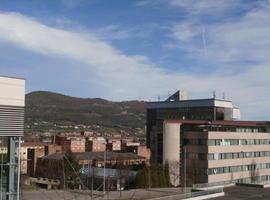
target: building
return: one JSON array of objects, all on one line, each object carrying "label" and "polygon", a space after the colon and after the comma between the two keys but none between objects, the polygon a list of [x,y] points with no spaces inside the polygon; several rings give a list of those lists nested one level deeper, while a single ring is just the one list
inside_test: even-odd
[{"label": "building", "polygon": [[108,140],[107,138],[107,143],[106,147],[107,151],[121,151],[121,139],[113,138],[109,138]]},{"label": "building", "polygon": [[88,137],[86,140],[86,151],[95,152],[102,152],[106,151],[106,139],[103,137]]},{"label": "building", "polygon": [[19,199],[19,178],[20,158],[19,149],[20,151],[20,144],[21,136],[23,136],[24,130],[24,117],[25,95],[25,80],[23,79],[7,77],[2,77],[1,75],[0,80],[0,142],[0,181],[0,200],[6,199],[11,200]]},{"label": "building", "polygon": [[168,119],[187,120],[210,120],[208,121],[217,120],[233,120],[240,119],[240,110],[234,106],[232,102],[227,100],[222,100],[214,98],[208,99],[197,99],[187,100],[187,94],[182,91],[178,91],[170,97],[165,101],[149,102],[146,105],[147,114],[146,112],[146,137],[147,147],[151,149],[151,162],[157,162],[162,163],[162,159],[163,127],[163,121]]},{"label": "building", "polygon": [[62,146],[55,144],[45,144],[45,155],[48,155],[56,153],[62,153]]},{"label": "building", "polygon": [[[89,166],[96,167],[104,167],[104,159],[106,164],[106,168],[118,168],[118,166],[125,166],[131,169],[133,168],[138,168],[138,166],[144,166],[147,161],[145,158],[132,153],[105,152],[83,152],[79,153],[73,153],[74,156],[78,163],[81,168],[88,168]],[[38,161],[36,173],[36,177],[50,178],[54,179],[58,179],[63,176],[63,172],[62,168],[63,166],[63,160],[66,155],[57,153],[55,154],[49,155],[38,159]]]},{"label": "building", "polygon": [[65,152],[85,152],[86,141],[84,137],[79,135],[78,136],[76,135],[72,136],[74,135],[69,136],[63,135],[57,135],[55,140],[57,145],[60,145],[62,147],[62,151]]},{"label": "building", "polygon": [[137,153],[138,149],[139,145],[140,147],[140,142],[138,141],[136,141],[132,138],[125,138],[127,139],[122,139],[121,144],[121,150],[124,152],[130,152]]},{"label": "building", "polygon": [[36,165],[37,158],[42,157],[45,155],[45,148],[44,143],[38,142],[25,142],[21,144],[20,156],[21,158],[21,166],[20,168],[21,174],[26,174],[30,176],[34,176]]},{"label": "building", "polygon": [[141,145],[139,146],[138,147],[136,153],[138,155],[144,157],[149,161],[151,156],[151,153],[149,147],[148,149],[145,145]]},{"label": "building", "polygon": [[234,107],[231,101],[214,99],[186,100],[178,99],[181,92],[177,92],[164,102],[151,102],[147,104],[147,144],[151,149],[151,161],[158,163],[169,163],[171,182],[175,185],[189,185],[201,183],[210,183],[249,182],[270,180],[270,135],[269,122],[239,121],[240,117],[240,110]]}]

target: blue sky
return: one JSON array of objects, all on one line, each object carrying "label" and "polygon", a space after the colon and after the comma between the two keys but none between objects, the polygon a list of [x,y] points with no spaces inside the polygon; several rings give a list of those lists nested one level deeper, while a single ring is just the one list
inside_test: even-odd
[{"label": "blue sky", "polygon": [[243,119],[269,120],[270,100],[270,1],[264,0],[257,1],[253,0],[137,0],[119,0],[115,1],[97,0],[0,0],[0,74],[5,75],[23,77],[27,79],[27,92],[38,90],[48,90],[81,97],[100,97],[118,101],[135,99],[144,100],[157,100],[158,96],[165,99],[168,94],[180,89],[187,90],[190,98],[210,98],[214,89],[220,99],[224,91],[227,98],[231,100],[241,108]]}]

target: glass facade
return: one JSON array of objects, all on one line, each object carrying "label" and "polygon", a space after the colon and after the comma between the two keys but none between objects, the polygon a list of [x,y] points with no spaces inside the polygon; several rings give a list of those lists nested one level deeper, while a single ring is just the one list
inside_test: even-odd
[{"label": "glass facade", "polygon": [[15,151],[18,147],[19,141],[19,137],[17,136],[0,136],[0,200],[13,200],[17,199],[18,179],[18,153]]}]

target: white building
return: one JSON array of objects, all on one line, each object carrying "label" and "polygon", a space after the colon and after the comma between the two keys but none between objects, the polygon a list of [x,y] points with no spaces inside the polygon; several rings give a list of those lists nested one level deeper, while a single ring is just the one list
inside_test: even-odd
[{"label": "white building", "polygon": [[0,76],[0,200],[6,199],[11,200],[19,199],[19,186],[19,176],[18,176],[20,165],[20,157],[16,149],[16,148],[20,146],[20,139],[24,132],[24,117],[25,95],[25,80],[21,79],[8,77],[4,77]]}]

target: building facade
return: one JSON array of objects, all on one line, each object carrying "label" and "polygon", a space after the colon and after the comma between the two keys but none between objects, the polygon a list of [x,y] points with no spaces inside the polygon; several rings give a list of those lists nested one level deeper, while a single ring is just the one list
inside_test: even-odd
[{"label": "building facade", "polygon": [[83,136],[73,136],[57,135],[56,138],[56,144],[61,146],[63,152],[85,152],[86,140]]},{"label": "building facade", "polygon": [[93,152],[102,152],[106,151],[106,145],[107,143],[105,138],[103,137],[88,137],[86,140],[86,151]]},{"label": "building facade", "polygon": [[21,174],[26,174],[30,176],[34,176],[34,174],[37,158],[42,157],[45,155],[45,150],[44,143],[28,142],[24,142],[26,143],[21,143],[20,156],[21,161],[20,164],[20,170]]},{"label": "building facade", "polygon": [[214,98],[210,99],[197,99],[187,100],[187,95],[185,94],[185,98],[182,98],[183,96],[179,90],[175,94],[170,97],[165,101],[153,102],[148,102],[146,105],[146,119],[147,117],[146,126],[146,137],[147,147],[151,149],[151,162],[157,162],[162,163],[163,131],[163,124],[164,120],[172,119],[179,120],[236,120],[240,119],[240,110],[234,106],[232,102],[227,100],[223,100]]},{"label": "building facade", "polygon": [[161,163],[169,163],[171,182],[175,185],[190,185],[204,183],[218,183],[241,182],[245,183],[266,181],[270,181],[270,135],[269,122],[239,121],[240,117],[240,111],[234,107],[231,101],[214,99],[190,100],[176,100],[180,95],[174,95],[166,101],[150,103],[147,104],[147,144],[151,149],[151,158],[152,162]]},{"label": "building facade", "polygon": [[16,78],[4,77],[0,77],[0,200],[14,200],[19,198],[19,182],[20,156],[19,152],[20,148],[20,139],[24,132],[24,117],[25,95],[25,80]]}]

